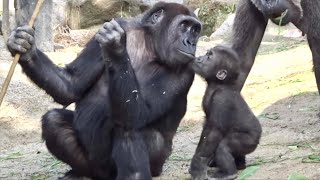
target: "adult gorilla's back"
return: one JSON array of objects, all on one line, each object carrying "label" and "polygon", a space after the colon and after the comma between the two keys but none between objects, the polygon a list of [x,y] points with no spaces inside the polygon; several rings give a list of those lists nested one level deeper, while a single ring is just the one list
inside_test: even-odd
[{"label": "adult gorilla's back", "polygon": [[[21,58],[19,62],[27,76],[50,95],[59,103],[65,105],[76,102],[75,112],[63,109],[54,109],[45,114],[43,118],[43,137],[50,152],[64,162],[70,165],[72,169],[64,178],[70,178],[78,176],[85,176],[102,179],[151,179],[151,175],[155,176],[161,173],[163,164],[170,154],[172,149],[172,140],[179,124],[186,111],[187,95],[195,74],[188,68],[188,64],[194,57],[201,26],[194,13],[183,5],[172,3],[158,3],[141,17],[135,18],[129,21],[121,19],[105,23],[96,36],[87,45],[78,58],[64,68],[60,68],[52,63],[46,55],[37,49],[34,43],[34,31],[28,26],[20,27],[11,34],[8,43],[8,47],[13,55],[21,53]],[[125,29],[125,34],[120,25]]]}]

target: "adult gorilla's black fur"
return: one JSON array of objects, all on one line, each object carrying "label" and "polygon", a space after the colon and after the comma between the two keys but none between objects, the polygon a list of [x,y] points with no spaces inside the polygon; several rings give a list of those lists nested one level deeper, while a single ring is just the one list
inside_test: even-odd
[{"label": "adult gorilla's black fur", "polygon": [[[100,30],[96,37],[89,42],[78,58],[64,68],[60,68],[54,65],[47,56],[35,47],[33,35],[34,31],[28,26],[21,27],[13,31],[8,41],[8,47],[12,54],[21,53],[22,57],[19,62],[27,76],[54,98],[56,102],[65,105],[75,102],[76,106],[75,112],[63,109],[54,109],[45,114],[42,119],[43,137],[50,152],[64,162],[70,165],[73,169],[63,178],[67,179],[77,176],[86,176],[101,179],[151,179],[151,175],[156,176],[161,173],[163,164],[171,152],[173,137],[186,110],[187,94],[194,78],[194,72],[187,67],[188,63],[193,60],[200,31],[201,25],[192,11],[182,5],[171,3],[158,3],[143,15],[131,20],[119,20],[106,23]],[[125,34],[119,25],[125,29]]]},{"label": "adult gorilla's black fur", "polygon": [[246,167],[245,160],[245,155],[254,151],[259,143],[262,131],[260,123],[248,106],[244,99],[236,89],[234,85],[237,80],[240,70],[240,61],[237,53],[230,48],[222,46],[218,46],[208,51],[207,55],[197,58],[192,65],[195,72],[207,80],[208,85],[203,100],[203,108],[206,115],[206,119],[199,143],[191,163],[190,172],[194,180],[201,180],[207,178],[207,168],[209,163],[219,168],[218,172],[214,174],[215,178],[231,179],[235,179],[237,175],[237,169],[243,169]]}]

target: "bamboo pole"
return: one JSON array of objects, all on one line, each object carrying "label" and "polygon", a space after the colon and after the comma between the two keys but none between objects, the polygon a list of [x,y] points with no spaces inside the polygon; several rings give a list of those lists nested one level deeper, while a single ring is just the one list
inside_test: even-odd
[{"label": "bamboo pole", "polygon": [[[2,103],[2,102],[6,93],[12,77],[14,73],[15,68],[19,60],[21,55],[20,54],[16,54],[10,68],[7,76],[2,87],[0,94],[0,108]],[[44,0],[38,0],[37,4],[36,5],[35,9],[31,18],[29,22],[29,26],[33,27],[33,26],[38,15],[40,11],[41,6]]]}]

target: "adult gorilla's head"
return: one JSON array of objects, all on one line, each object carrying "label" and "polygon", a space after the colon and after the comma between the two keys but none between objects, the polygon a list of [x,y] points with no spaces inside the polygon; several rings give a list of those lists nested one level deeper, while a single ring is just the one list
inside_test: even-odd
[{"label": "adult gorilla's head", "polygon": [[163,3],[161,2],[156,4],[153,8],[147,11],[143,16],[141,20],[141,24],[146,32],[145,37],[149,47],[160,61],[171,66],[177,65],[186,64],[195,58],[196,45],[201,31],[201,24],[194,13],[190,10],[184,6],[179,4],[173,3]]}]

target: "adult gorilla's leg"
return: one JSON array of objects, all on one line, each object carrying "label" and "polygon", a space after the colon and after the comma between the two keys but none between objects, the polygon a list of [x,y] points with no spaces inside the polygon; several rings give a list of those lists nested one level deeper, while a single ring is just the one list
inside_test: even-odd
[{"label": "adult gorilla's leg", "polygon": [[55,109],[46,113],[42,118],[42,136],[46,143],[47,147],[51,153],[55,156],[60,160],[70,165],[76,174],[86,176],[90,175],[89,167],[88,166],[88,161],[83,149],[77,140],[75,132],[72,126],[72,122],[74,116],[72,111],[61,109]]},{"label": "adult gorilla's leg", "polygon": [[184,102],[175,105],[175,110],[159,121],[153,122],[143,129],[143,134],[149,153],[152,176],[159,176],[163,170],[163,166],[165,162],[171,154],[172,150],[173,138],[175,134],[180,123],[180,121],[183,117],[186,110],[186,106],[187,102],[185,98]]},{"label": "adult gorilla's leg", "polygon": [[320,92],[320,37],[318,37],[307,35],[308,42],[311,50],[312,52],[313,63],[314,67],[314,71],[317,85],[319,94]]},{"label": "adult gorilla's leg", "polygon": [[162,171],[162,167],[165,162],[171,151],[170,145],[165,145],[164,137],[163,137],[161,133],[154,129],[150,128],[142,131],[143,136],[145,144],[146,144],[148,151],[150,163],[150,170],[153,177],[158,176],[160,175]]},{"label": "adult gorilla's leg", "polygon": [[152,179],[149,162],[149,156],[148,152],[147,147],[144,142],[144,140],[140,132],[132,130],[127,131],[120,129],[115,128],[114,133],[112,157],[117,167],[117,180],[147,180]]}]

